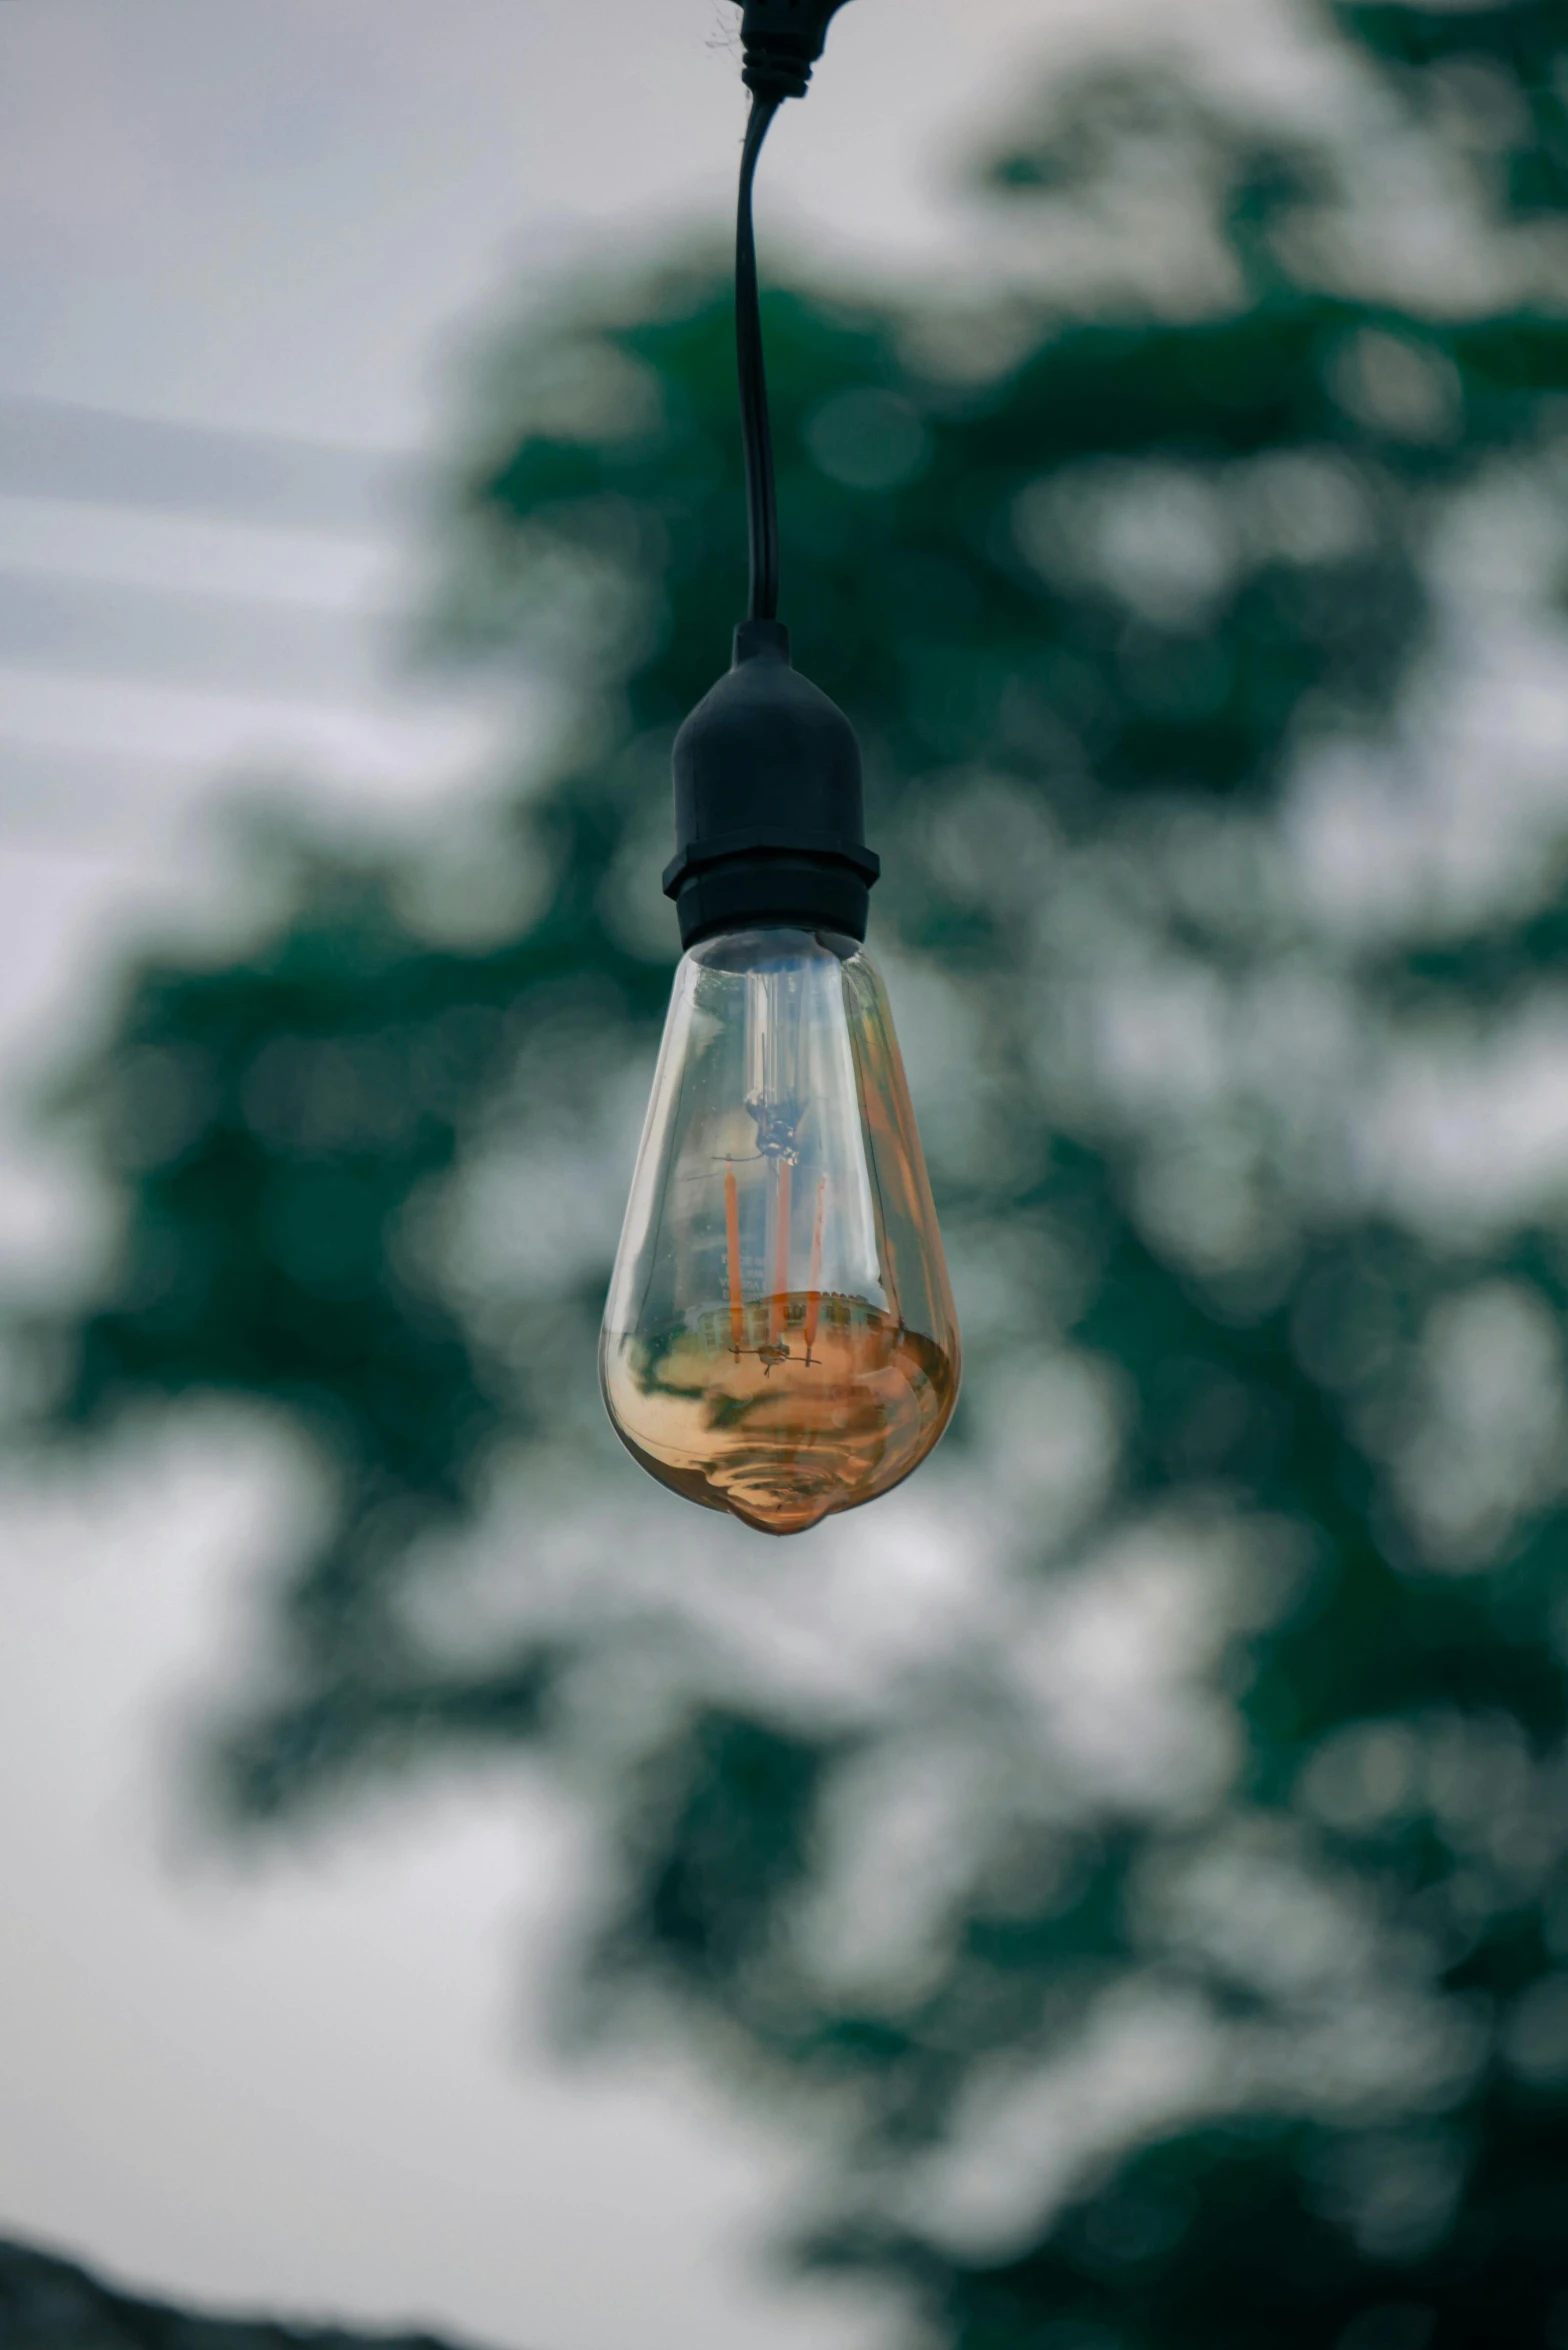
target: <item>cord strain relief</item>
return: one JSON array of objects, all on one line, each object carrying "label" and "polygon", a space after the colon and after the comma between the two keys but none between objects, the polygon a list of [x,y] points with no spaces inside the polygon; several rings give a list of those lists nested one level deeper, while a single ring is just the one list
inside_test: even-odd
[{"label": "cord strain relief", "polygon": [[806,96],[814,63],[821,57],[831,20],[846,0],[741,0],[742,79],[758,98],[778,101]]},{"label": "cord strain relief", "polygon": [[748,44],[743,51],[742,81],[757,97],[777,101],[806,96],[812,72],[809,64],[778,55],[771,50]]}]

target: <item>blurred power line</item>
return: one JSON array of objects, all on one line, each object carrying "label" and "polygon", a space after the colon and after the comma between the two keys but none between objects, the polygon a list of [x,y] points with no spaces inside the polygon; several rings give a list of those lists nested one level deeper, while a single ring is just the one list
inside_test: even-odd
[{"label": "blurred power line", "polygon": [[151,418],[51,401],[0,397],[0,493],[214,516],[317,531],[378,532],[411,500],[422,474],[418,461],[406,455]]},{"label": "blurred power line", "polygon": [[426,472],[413,455],[191,424],[31,398],[0,397],[0,839],[119,842],[164,811],[185,805],[196,776],[256,765],[331,769],[397,786],[428,765],[446,773],[473,730],[424,692],[409,697],[389,648],[388,578],[420,501]]}]

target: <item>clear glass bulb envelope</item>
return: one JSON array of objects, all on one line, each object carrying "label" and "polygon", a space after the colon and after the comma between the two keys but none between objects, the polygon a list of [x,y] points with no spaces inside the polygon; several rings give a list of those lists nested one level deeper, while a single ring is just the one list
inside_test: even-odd
[{"label": "clear glass bulb envelope", "polygon": [[652,1475],[679,1494],[773,1534],[794,1533],[889,1490],[926,1458],[952,1415],[960,1379],[960,1342],[936,1218],[885,992],[872,962],[852,940],[771,927],[719,936],[690,949],[678,971],[605,1316],[599,1364],[607,1408],[624,1443]]}]

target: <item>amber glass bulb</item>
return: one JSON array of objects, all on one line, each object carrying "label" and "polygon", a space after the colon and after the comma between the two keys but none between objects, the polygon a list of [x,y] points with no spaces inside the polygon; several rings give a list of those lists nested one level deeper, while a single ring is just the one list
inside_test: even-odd
[{"label": "amber glass bulb", "polygon": [[852,940],[772,927],[722,935],[691,948],[679,967],[604,1321],[600,1376],[611,1419],[636,1459],[670,1489],[773,1534],[793,1533],[882,1494],[910,1473],[934,1446],[952,1413],[959,1382],[959,1338],[938,1228],[885,992],[873,964]]}]

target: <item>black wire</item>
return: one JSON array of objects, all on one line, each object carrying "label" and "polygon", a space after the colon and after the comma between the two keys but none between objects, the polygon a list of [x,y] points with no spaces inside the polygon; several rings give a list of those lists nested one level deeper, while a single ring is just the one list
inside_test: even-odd
[{"label": "black wire", "polygon": [[753,219],[753,185],[760,150],[782,99],[777,95],[753,94],[740,168],[735,275],[738,373],[748,506],[750,558],[750,618],[776,619],[779,593],[779,556],[775,473],[770,428]]}]

